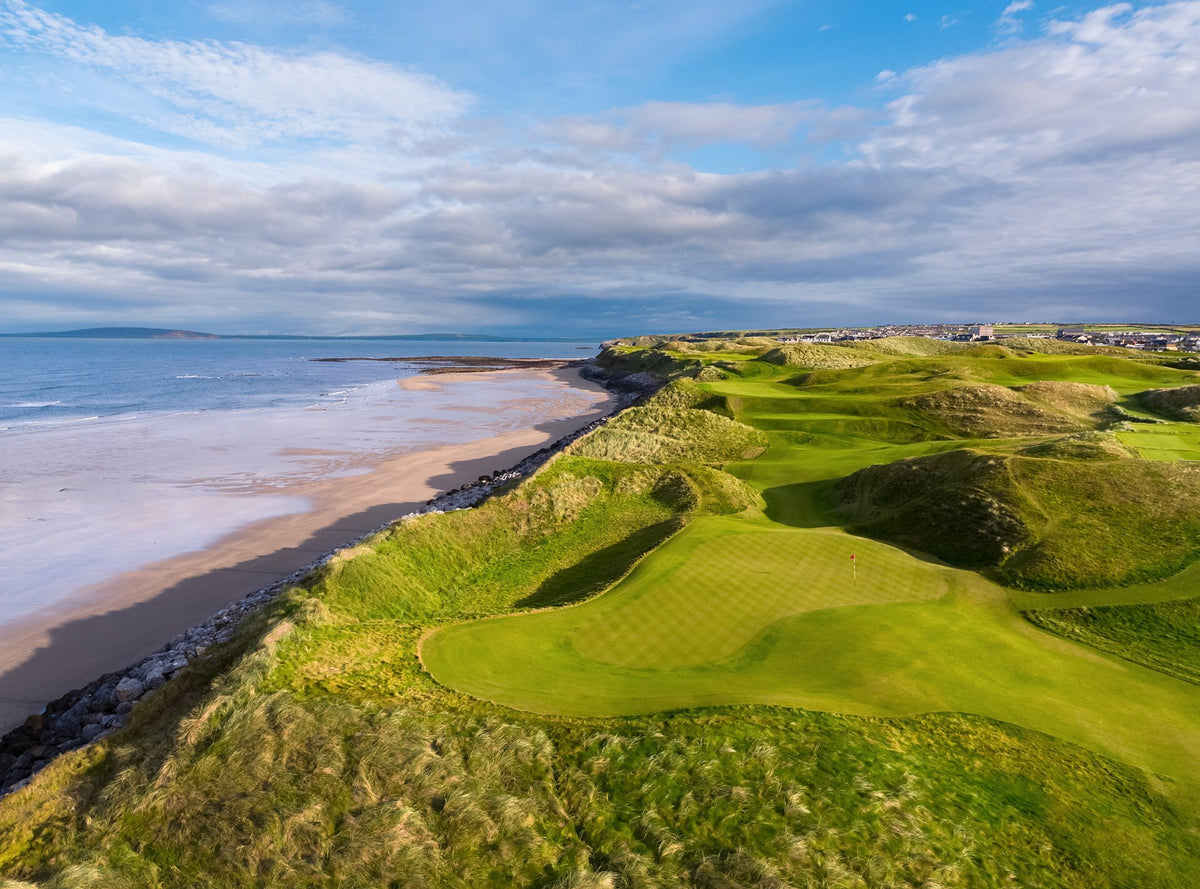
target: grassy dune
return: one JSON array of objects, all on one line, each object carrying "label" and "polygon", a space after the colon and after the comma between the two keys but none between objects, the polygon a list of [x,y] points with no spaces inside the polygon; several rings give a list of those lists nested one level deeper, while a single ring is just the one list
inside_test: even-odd
[{"label": "grassy dune", "polygon": [[[658,344],[648,339],[605,355],[607,365],[678,375],[678,381],[482,508],[403,522],[336,559],[135,710],[128,729],[57,760],[26,789],[0,801],[0,886],[79,887],[791,887],[1191,887],[1200,884],[1200,703],[1195,682],[1200,562],[1154,582],[1045,593],[1019,590],[929,556],[935,541],[915,537],[908,548],[848,533],[835,507],[842,479],[895,461],[984,460],[1050,469],[1018,473],[1038,512],[1037,537],[1080,555],[1094,539],[1058,531],[1079,505],[1053,478],[1119,478],[1151,468],[1169,478],[1194,454],[1183,423],[1118,426],[1108,405],[1149,420],[1136,394],[1195,382],[1196,373],[1095,353],[1046,355],[1018,349],[931,348],[902,341],[849,351],[870,365],[823,367],[763,362],[764,342]],[[962,387],[1012,393],[981,403],[971,427],[948,423],[939,393]],[[1145,533],[1146,513],[1120,507],[1111,484],[1090,499],[1129,521],[1126,537]],[[1036,431],[1008,409],[1018,401],[1063,424],[1066,433]],[[938,474],[932,479],[949,502],[968,503]]]}]

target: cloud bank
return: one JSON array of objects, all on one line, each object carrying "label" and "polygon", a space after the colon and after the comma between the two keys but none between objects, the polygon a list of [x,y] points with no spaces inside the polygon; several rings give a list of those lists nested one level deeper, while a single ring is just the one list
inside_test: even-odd
[{"label": "cloud bank", "polygon": [[[1200,242],[1200,3],[1112,4],[1075,19],[1046,21],[1035,36],[1008,27],[1002,44],[883,77],[877,105],[833,108],[807,96],[780,103],[654,102],[604,112],[498,120],[474,115],[473,98],[423,72],[330,51],[291,54],[238,43],[164,41],[117,35],[11,0],[0,4],[0,42],[10,50],[95,70],[154,96],[165,112],[141,124],[189,138],[186,147],[152,148],[132,139],[81,137],[55,121],[0,120],[0,153],[0,292],[12,330],[117,322],[177,324],[226,331],[349,333],[458,329],[606,335],[636,331],[944,318],[1153,318],[1183,320],[1194,311]],[[705,164],[702,153],[732,145],[757,162],[746,170]],[[1000,21],[1030,9],[1011,3]]]}]

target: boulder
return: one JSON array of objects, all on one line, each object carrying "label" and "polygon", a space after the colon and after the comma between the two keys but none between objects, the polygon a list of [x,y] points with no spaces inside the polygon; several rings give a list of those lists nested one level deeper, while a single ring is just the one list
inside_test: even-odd
[{"label": "boulder", "polygon": [[81,727],[84,719],[89,714],[89,700],[82,699],[73,706],[59,716],[55,724],[56,732],[61,736],[71,736],[77,733]]},{"label": "boulder", "polygon": [[115,690],[117,700],[123,703],[134,701],[144,693],[144,685],[139,681],[131,677],[126,677],[119,682]]},{"label": "boulder", "polygon": [[104,728],[98,724],[91,724],[83,727],[80,737],[84,743],[91,743],[104,732]]},{"label": "boulder", "polygon": [[161,665],[156,664],[154,669],[145,676],[143,682],[145,689],[148,691],[156,689],[162,686],[165,682],[166,678],[162,670]]},{"label": "boulder", "polygon": [[118,682],[116,679],[109,679],[93,694],[90,707],[95,712],[104,712],[112,708],[116,703],[116,689]]}]

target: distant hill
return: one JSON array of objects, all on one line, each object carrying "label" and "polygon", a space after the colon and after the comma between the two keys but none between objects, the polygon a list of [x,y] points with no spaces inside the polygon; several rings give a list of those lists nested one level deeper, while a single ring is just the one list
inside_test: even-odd
[{"label": "distant hill", "polygon": [[6,337],[71,338],[156,339],[219,339],[219,335],[188,330],[133,327],[102,327],[65,331],[0,334]]}]

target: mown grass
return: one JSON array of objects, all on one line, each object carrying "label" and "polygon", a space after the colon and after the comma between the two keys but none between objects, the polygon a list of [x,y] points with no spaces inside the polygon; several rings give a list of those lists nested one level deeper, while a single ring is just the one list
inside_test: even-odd
[{"label": "mown grass", "polygon": [[[642,411],[616,423],[601,453],[585,443],[483,508],[404,522],[337,560],[243,629],[241,636],[136,709],[129,729],[56,761],[28,788],[0,802],[0,875],[42,886],[821,887],[1190,887],[1200,883],[1200,712],[1195,686],[1162,666],[1186,664],[1187,638],[1164,644],[1165,625],[1184,621],[1175,604],[1093,620],[1080,644],[1032,625],[1016,609],[1164,601],[1192,590],[1200,564],[1157,583],[1049,595],[1005,590],[974,573],[840,530],[830,493],[838,480],[872,465],[987,447],[990,459],[1108,468],[1134,461],[1103,437],[966,439],[903,401],[958,385],[1019,387],[1044,380],[1113,387],[1120,397],[1194,379],[1193,373],[1092,354],[1030,357],[992,348],[914,357],[904,342],[875,350],[870,367],[814,371],[756,361],[762,343],[705,344],[675,357],[650,341],[608,354],[606,361],[683,376]],[[1017,396],[1090,427],[1094,411],[1070,388]],[[1044,498],[1045,481],[1032,474],[1027,488]]]},{"label": "mown grass", "polygon": [[[798,595],[777,594],[773,602],[729,588],[723,596],[681,591],[675,576],[704,555],[699,551],[677,566],[645,565],[662,575],[649,578],[636,572],[610,594],[570,609],[453,625],[424,639],[423,660],[436,679],[460,691],[522,709],[562,715],[626,715],[667,709],[742,703],[780,704],[872,716],[896,716],[943,709],[974,713],[1037,729],[1184,781],[1200,767],[1200,703],[1193,687],[1150,670],[1136,669],[1034,630],[1008,604],[1003,592],[968,573],[929,564],[928,571],[951,593],[929,601],[907,601],[894,582],[913,583],[913,596],[937,595],[939,586],[914,578],[915,569],[886,562],[881,547],[846,540],[838,550],[859,552],[858,586],[851,582],[847,553],[834,550],[827,559],[842,579],[831,588],[805,588],[806,564],[797,565]],[[664,603],[638,595],[653,579],[669,592]],[[795,529],[781,533],[803,538],[829,532]],[[504,651],[504,670],[496,670],[496,653]],[[600,643],[596,636],[619,626]]]},{"label": "mown grass", "polygon": [[1168,423],[1160,425],[1139,425],[1128,430],[1116,433],[1121,441],[1146,459],[1170,462],[1187,461],[1200,461],[1200,429],[1193,424]]},{"label": "mown grass", "polygon": [[[819,529],[838,522],[829,512],[830,481],[875,463],[874,474],[890,474],[900,456],[936,471],[891,493],[897,505],[889,534],[914,547],[975,565],[1004,564],[1008,581],[1036,588],[1108,587],[1167,576],[1196,560],[1198,536],[1193,479],[1186,469],[1137,461],[1110,439],[1032,437],[992,440],[997,453],[961,450],[979,441],[938,437],[940,421],[900,392],[956,392],[1007,384],[1000,406],[1034,403],[1078,429],[1124,392],[1179,372],[1106,356],[1019,356],[992,348],[798,376],[784,366],[741,364],[728,378],[700,386],[723,400],[738,421],[765,429],[772,444],[762,456],[730,467],[764,493],[764,514],[696,522],[649,557],[607,595],[570,611],[496,620],[440,630],[423,643],[427,664],[438,679],[475,695],[540,712],[625,714],[681,706],[757,701],[890,715],[945,707],[984,713],[1056,734],[1155,769],[1181,774],[1192,768],[1189,748],[1199,724],[1192,690],[1152,672],[1129,674],[1125,667],[1032,634],[999,590],[971,574],[936,583],[934,567],[907,554]],[[861,566],[888,566],[848,594],[849,553],[858,548]],[[485,670],[490,650],[522,653],[504,673]],[[971,651],[988,651],[992,668],[982,678],[967,668]],[[1130,730],[1130,700],[1150,702],[1142,729]],[[922,440],[896,434],[889,424],[905,421],[929,434]],[[1084,716],[1077,697],[1085,686],[1099,703]],[[1088,491],[1092,519],[1078,515],[1080,491]],[[1006,435],[1032,431],[1009,418]],[[900,604],[908,587],[927,600]],[[961,536],[983,531],[971,551]],[[865,499],[861,484],[849,499]],[[858,503],[869,514],[880,504]]]}]

